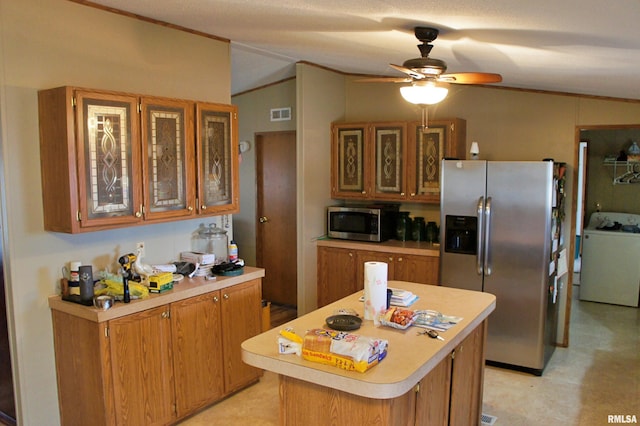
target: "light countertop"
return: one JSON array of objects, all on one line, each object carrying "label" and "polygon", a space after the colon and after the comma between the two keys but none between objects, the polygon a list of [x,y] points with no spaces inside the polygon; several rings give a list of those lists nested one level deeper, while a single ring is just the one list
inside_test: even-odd
[{"label": "light countertop", "polygon": [[322,247],[332,247],[359,250],[365,250],[389,253],[408,254],[423,256],[439,257],[440,245],[436,243],[390,240],[378,243],[372,242],[365,242],[346,240],[331,238],[317,240],[317,246]]},{"label": "light countertop", "polygon": [[363,317],[363,303],[359,301],[362,291],[356,293],[271,330],[247,340],[242,345],[242,357],[247,364],[282,375],[370,398],[382,399],[395,398],[408,392],[477,327],[481,324],[495,308],[495,296],[486,293],[399,281],[389,281],[388,286],[412,291],[420,297],[410,308],[415,310],[428,309],[438,310],[446,315],[463,317],[462,321],[441,334],[445,341],[430,338],[425,335],[416,335],[420,328],[410,326],[406,331],[387,327],[375,327],[372,320],[364,320],[362,327],[352,333],[370,337],[386,339],[389,343],[387,356],[380,363],[364,373],[343,370],[337,367],[307,361],[294,354],[279,355],[278,351],[277,338],[280,329],[290,328],[302,337],[308,329],[327,327],[324,320],[340,308],[354,309]]},{"label": "light countertop", "polygon": [[86,306],[76,303],[62,300],[61,296],[50,296],[48,300],[50,308],[78,316],[96,322],[102,322],[150,309],[170,303],[222,289],[245,282],[264,277],[265,269],[245,266],[243,274],[236,276],[216,276],[216,280],[206,280],[202,277],[186,278],[174,283],[173,289],[159,294],[151,293],[145,299],[132,299],[130,303],[116,302],[113,307],[105,311],[90,306]]}]

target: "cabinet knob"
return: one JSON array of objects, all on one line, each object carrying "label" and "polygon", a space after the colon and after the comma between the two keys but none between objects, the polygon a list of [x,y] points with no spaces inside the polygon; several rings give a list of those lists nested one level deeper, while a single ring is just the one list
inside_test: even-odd
[{"label": "cabinet knob", "polygon": [[229,295],[227,294],[223,294],[223,299],[227,300],[229,299]]},{"label": "cabinet knob", "polygon": [[268,217],[264,216],[263,216],[259,218],[259,222],[261,223],[265,223],[269,221]]},{"label": "cabinet knob", "polygon": [[400,262],[404,261],[403,260],[402,256],[401,258],[400,256],[397,260]]},{"label": "cabinet knob", "polygon": [[393,262],[393,257],[390,256],[388,259],[390,262]]},{"label": "cabinet knob", "polygon": [[366,191],[362,191],[361,194],[366,195],[367,192]]},{"label": "cabinet knob", "polygon": [[219,300],[218,296],[214,296],[213,299],[214,303],[217,303]]},{"label": "cabinet knob", "polygon": [[191,206],[189,206],[188,205],[187,210],[191,212],[192,210],[193,212],[193,207]]},{"label": "cabinet knob", "polygon": [[207,206],[206,205],[202,205],[201,208],[201,210],[206,210],[207,208]]},{"label": "cabinet knob", "polygon": [[416,195],[415,193],[411,193],[410,196],[413,197]]},{"label": "cabinet knob", "polygon": [[400,195],[403,196],[406,194],[403,192],[401,192]]},{"label": "cabinet knob", "polygon": [[349,254],[350,257],[353,257],[353,253],[351,251]]},{"label": "cabinet knob", "polygon": [[163,319],[167,319],[170,318],[170,311],[165,311],[163,312],[162,312],[161,316]]},{"label": "cabinet knob", "polygon": [[141,211],[137,211],[135,214],[136,219],[137,218],[140,218],[142,216],[142,212]]}]

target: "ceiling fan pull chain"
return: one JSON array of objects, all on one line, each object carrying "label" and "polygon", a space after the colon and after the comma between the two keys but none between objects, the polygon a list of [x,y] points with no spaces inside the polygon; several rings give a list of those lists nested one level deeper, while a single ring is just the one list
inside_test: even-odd
[{"label": "ceiling fan pull chain", "polygon": [[428,128],[428,107],[425,103],[421,105],[422,125],[422,132],[426,132]]}]

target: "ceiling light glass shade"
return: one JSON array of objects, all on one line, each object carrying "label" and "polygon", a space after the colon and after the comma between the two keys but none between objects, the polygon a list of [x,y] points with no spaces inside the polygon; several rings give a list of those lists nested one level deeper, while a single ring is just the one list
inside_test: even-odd
[{"label": "ceiling light glass shade", "polygon": [[405,86],[400,88],[401,96],[407,101],[414,104],[422,104],[427,105],[439,103],[448,95],[448,88],[442,86],[438,86],[435,82],[417,82],[410,86]]}]

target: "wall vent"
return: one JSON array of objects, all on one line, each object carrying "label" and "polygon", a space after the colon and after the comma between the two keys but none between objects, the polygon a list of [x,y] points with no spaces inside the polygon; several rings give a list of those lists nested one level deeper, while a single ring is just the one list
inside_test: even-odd
[{"label": "wall vent", "polygon": [[291,108],[289,107],[286,107],[282,108],[275,108],[270,110],[270,121],[286,121],[291,120]]}]

